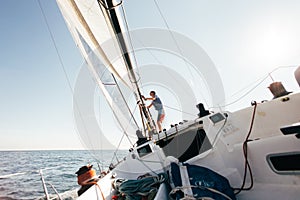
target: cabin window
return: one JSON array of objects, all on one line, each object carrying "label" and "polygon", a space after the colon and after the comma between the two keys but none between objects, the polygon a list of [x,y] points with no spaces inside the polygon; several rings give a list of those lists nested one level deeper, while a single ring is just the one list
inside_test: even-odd
[{"label": "cabin window", "polygon": [[139,157],[142,157],[151,153],[152,153],[152,151],[150,145],[148,145],[150,144],[146,145],[138,149],[137,150],[137,151],[139,155]]},{"label": "cabin window", "polygon": [[273,171],[279,174],[300,174],[300,152],[293,152],[289,153],[279,154],[274,154],[267,156],[267,160],[269,164]]}]

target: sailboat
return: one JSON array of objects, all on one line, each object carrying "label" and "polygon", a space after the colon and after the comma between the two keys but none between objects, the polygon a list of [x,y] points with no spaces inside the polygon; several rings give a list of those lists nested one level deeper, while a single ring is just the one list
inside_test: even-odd
[{"label": "sailboat", "polygon": [[[106,0],[57,0],[58,5],[72,35],[86,62],[87,67],[97,85],[101,90],[117,122],[125,137],[130,138],[135,137],[136,142],[129,145],[129,154],[122,160],[112,165],[98,176],[90,165],[84,166],[77,171],[78,183],[82,186],[78,192],[78,200],[105,199],[241,199],[298,199],[300,195],[300,114],[299,109],[300,93],[288,93],[280,82],[275,82],[270,85],[270,89],[274,95],[274,99],[262,102],[252,102],[252,106],[233,112],[220,110],[210,111],[205,109],[202,103],[196,104],[199,111],[194,119],[184,120],[174,125],[168,130],[159,131],[151,113],[147,108],[141,89],[142,84],[139,79],[138,69],[135,59],[132,37],[133,32],[129,32],[124,11],[122,5],[122,1]],[[123,91],[129,92],[135,99],[140,120],[134,120],[132,109],[128,106]],[[78,118],[82,118],[82,110],[75,106]],[[299,67],[295,73],[299,84]],[[221,79],[217,76],[213,76],[216,82]],[[96,148],[93,141],[89,141],[92,146]],[[154,33],[164,33],[158,31]]]}]

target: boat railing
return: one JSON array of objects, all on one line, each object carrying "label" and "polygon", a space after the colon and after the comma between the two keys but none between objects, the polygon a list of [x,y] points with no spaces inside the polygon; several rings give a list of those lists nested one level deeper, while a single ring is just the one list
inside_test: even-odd
[{"label": "boat railing", "polygon": [[62,200],[61,196],[59,194],[55,188],[51,183],[46,183],[43,175],[42,169],[39,170],[39,174],[40,174],[43,187],[46,199],[49,200],[50,200],[49,194],[47,188],[46,184],[50,185],[50,186],[56,194],[59,200]]},{"label": "boat railing", "polygon": [[[32,170],[20,172],[13,173],[4,175],[0,175],[0,179],[12,179],[12,180],[17,176],[24,176],[31,175],[29,176],[35,175],[39,176],[42,183],[43,191],[44,194],[43,197],[36,197],[39,199],[54,200],[61,200],[65,198],[64,196],[71,197],[73,199],[75,192],[74,194],[73,190],[64,191],[64,192],[60,194],[57,190],[53,184],[48,181],[45,180],[45,177],[43,173],[46,170],[50,170],[59,168],[62,166],[56,166],[54,167],[49,167],[37,170]],[[50,190],[48,193],[48,188],[52,188]]]}]

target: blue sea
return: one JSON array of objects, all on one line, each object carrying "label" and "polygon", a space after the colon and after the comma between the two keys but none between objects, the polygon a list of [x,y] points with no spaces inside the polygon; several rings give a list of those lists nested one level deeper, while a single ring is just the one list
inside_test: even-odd
[{"label": "blue sea", "polygon": [[[50,151],[0,151],[0,200],[30,200],[45,199],[45,195],[41,179],[40,170],[41,170],[46,183],[48,192],[51,198],[55,199],[57,196],[51,186],[52,184],[60,195],[62,199],[69,200],[77,198],[77,190],[80,188],[77,184],[77,177],[75,173],[80,167],[91,163],[99,175],[100,170],[107,170],[115,151],[111,150],[92,151],[82,150],[52,150]],[[126,155],[127,151],[119,151],[117,154],[118,159],[122,159]],[[116,159],[114,159],[113,163],[117,163]]]}]

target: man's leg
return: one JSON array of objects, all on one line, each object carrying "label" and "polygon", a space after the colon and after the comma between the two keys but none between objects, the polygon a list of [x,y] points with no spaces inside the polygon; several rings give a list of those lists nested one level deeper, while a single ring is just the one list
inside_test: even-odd
[{"label": "man's leg", "polygon": [[159,121],[157,121],[157,123],[159,131],[160,133],[162,131],[161,122]]},{"label": "man's leg", "polygon": [[159,118],[158,116],[158,121],[157,122],[158,128],[161,133],[162,129],[162,121],[164,120],[165,114],[160,114]]}]

